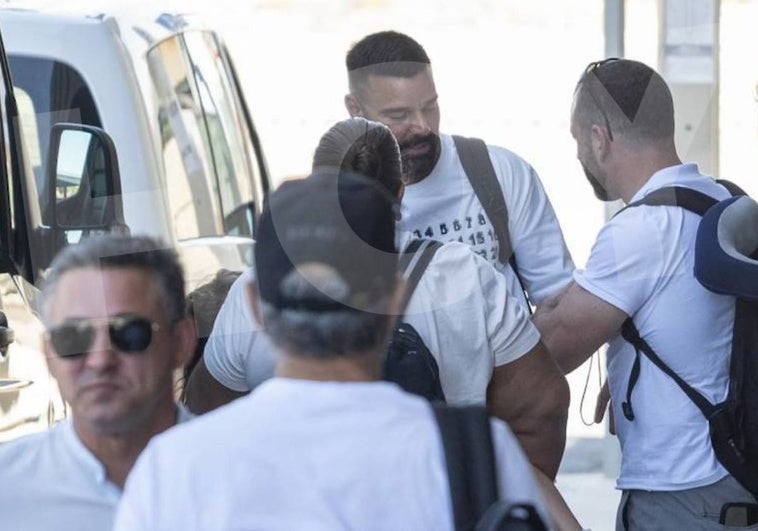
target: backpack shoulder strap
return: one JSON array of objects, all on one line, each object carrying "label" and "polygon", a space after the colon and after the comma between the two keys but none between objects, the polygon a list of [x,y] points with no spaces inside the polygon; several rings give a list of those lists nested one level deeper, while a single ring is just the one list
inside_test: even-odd
[{"label": "backpack shoulder strap", "polygon": [[436,252],[443,244],[439,241],[424,239],[415,239],[410,242],[400,256],[400,266],[403,273],[403,277],[406,281],[406,290],[401,308],[405,311],[405,309],[419,283],[422,276]]},{"label": "backpack shoulder strap", "polygon": [[[679,206],[699,215],[703,216],[708,209],[720,201],[706,194],[690,188],[678,186],[671,186],[658,189],[639,200],[631,203],[617,213],[617,214],[626,209],[642,205],[655,206]],[[719,179],[715,181],[721,185],[733,196],[747,195],[745,191],[739,186],[732,182],[724,179]]]},{"label": "backpack shoulder strap", "polygon": [[719,201],[708,195],[693,189],[677,186],[665,187],[656,190],[639,200],[631,203],[621,210],[617,215],[627,209],[642,205],[653,206],[678,206],[702,216],[707,210]]},{"label": "backpack shoulder strap", "polygon": [[508,230],[508,213],[503,194],[490,158],[485,142],[477,138],[470,138],[453,135],[453,139],[460,160],[469,181],[486,214],[493,226],[498,239],[499,247],[498,260],[505,265],[510,261],[513,251]]},{"label": "backpack shoulder strap", "polygon": [[635,416],[632,404],[632,393],[640,373],[640,354],[644,354],[647,358],[674,381],[703,414],[708,420],[715,410],[715,406],[708,401],[708,399],[687,383],[664,362],[640,334],[631,316],[624,321],[621,331],[621,336],[635,348],[635,358],[627,387],[626,399],[622,404],[622,411],[627,420],[633,421]]},{"label": "backpack shoulder strap", "polygon": [[[632,421],[635,417],[632,404],[632,393],[640,373],[640,354],[644,355],[662,371],[670,377],[696,405],[708,419],[714,407],[707,399],[688,384],[669,367],[665,363],[639,333],[633,320],[630,316],[623,324],[621,332],[622,337],[635,348],[635,357],[627,386],[626,399],[622,404],[622,410],[626,419]],[[702,216],[719,201],[710,196],[696,190],[679,186],[671,186],[655,190],[639,200],[631,203],[616,214],[616,216],[628,208],[633,208],[641,205],[656,206],[673,206],[683,208],[698,215]],[[719,181],[723,185],[732,193],[732,188]]]},{"label": "backpack shoulder strap", "polygon": [[432,404],[442,438],[449,481],[456,530],[471,530],[486,511],[498,498],[494,453],[489,415],[484,406],[451,407],[440,404]]},{"label": "backpack shoulder strap", "polygon": [[748,195],[740,186],[728,180],[724,179],[718,179],[715,181],[723,186],[729,191],[732,196]]}]

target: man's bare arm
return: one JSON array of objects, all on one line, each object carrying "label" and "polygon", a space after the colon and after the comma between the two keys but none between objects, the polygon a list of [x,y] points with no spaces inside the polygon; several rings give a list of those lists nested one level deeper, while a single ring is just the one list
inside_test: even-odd
[{"label": "man's bare arm", "polygon": [[533,349],[515,361],[495,368],[488,389],[488,405],[492,414],[507,422],[516,436],[532,464],[550,478],[554,480],[563,454],[566,438],[566,427],[570,397],[567,383],[562,373],[540,341]]},{"label": "man's bare arm", "polygon": [[556,531],[581,531],[582,527],[554,483],[545,476],[543,472],[533,466],[533,473],[545,502],[546,507],[550,515],[553,520],[553,524]]},{"label": "man's bare arm", "polygon": [[248,393],[235,391],[226,387],[219,382],[211,375],[206,366],[202,357],[188,379],[186,390],[186,403],[191,412],[197,414],[201,414],[215,409],[247,394]]},{"label": "man's bare arm", "polygon": [[557,363],[566,374],[577,368],[598,349],[618,332],[627,316],[623,311],[606,302],[572,282],[567,289],[554,298],[547,301],[537,308],[532,320],[542,336],[542,340]]}]

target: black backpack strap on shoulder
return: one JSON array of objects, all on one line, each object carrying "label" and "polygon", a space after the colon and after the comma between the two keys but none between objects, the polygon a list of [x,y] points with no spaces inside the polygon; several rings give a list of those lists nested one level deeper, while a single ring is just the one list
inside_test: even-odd
[{"label": "black backpack strap on shoulder", "polygon": [[489,414],[484,406],[451,407],[439,404],[432,404],[442,438],[448,474],[456,531],[471,531],[487,510],[498,498],[495,462]]},{"label": "black backpack strap on shoulder", "polygon": [[623,212],[626,208],[630,208],[642,205],[653,206],[677,206],[685,209],[702,216],[707,210],[718,202],[718,201],[708,195],[693,189],[676,186],[657,189],[641,199],[633,202],[628,205],[618,213]]},{"label": "black backpack strap on shoulder", "polygon": [[498,239],[499,252],[498,259],[502,264],[508,263],[515,273],[527,303],[527,307],[531,313],[529,298],[519,271],[515,254],[512,245],[508,229],[508,212],[503,193],[488,152],[485,142],[477,138],[471,138],[453,135],[454,144],[465,173],[476,195],[483,207],[486,215],[492,224]]},{"label": "black backpack strap on shoulder", "polygon": [[662,371],[675,381],[675,382],[695,405],[700,409],[706,419],[710,419],[717,408],[712,404],[701,394],[689,385],[664,362],[641,336],[632,319],[628,317],[622,326],[621,334],[623,338],[635,347],[636,357],[627,388],[626,400],[622,405],[624,416],[630,421],[634,420],[634,415],[631,400],[632,391],[638,378],[640,370],[640,354],[643,354]]},{"label": "black backpack strap on shoulder", "polygon": [[424,239],[417,239],[410,242],[401,255],[400,260],[400,265],[403,276],[406,280],[406,289],[402,305],[401,307],[404,311],[414,292],[419,283],[422,276],[436,252],[443,244],[439,241]]},{"label": "black backpack strap on shoulder", "polygon": [[498,239],[499,249],[498,260],[504,264],[509,262],[513,254],[508,228],[508,213],[503,194],[489,155],[485,142],[477,138],[470,138],[453,135],[455,146],[461,163],[469,181],[486,214],[493,226]]},{"label": "black backpack strap on shoulder", "polygon": [[[635,348],[635,357],[627,385],[626,398],[622,405],[623,415],[630,421],[634,421],[634,413],[632,405],[632,393],[640,374],[640,355],[643,354],[665,373],[672,378],[687,395],[698,407],[708,419],[714,410],[714,406],[690,386],[667,366],[640,335],[631,317],[622,324],[621,336]],[[658,188],[641,199],[633,202],[616,214],[620,214],[624,210],[642,205],[653,206],[673,206],[683,208],[698,215],[703,216],[708,209],[715,205],[718,201],[706,194],[690,188],[677,186]]]},{"label": "black backpack strap on shoulder", "polygon": [[748,195],[741,187],[734,183],[728,180],[724,179],[717,179],[716,182],[726,188],[732,196],[737,196]]}]

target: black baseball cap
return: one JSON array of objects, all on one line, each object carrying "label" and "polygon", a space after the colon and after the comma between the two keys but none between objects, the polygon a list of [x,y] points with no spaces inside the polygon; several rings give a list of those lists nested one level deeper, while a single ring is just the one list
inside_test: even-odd
[{"label": "black baseball cap", "polygon": [[[281,309],[297,309],[317,312],[336,311],[350,308],[363,311],[382,311],[398,280],[397,255],[395,244],[395,226],[397,203],[386,191],[370,180],[353,174],[330,172],[318,172],[304,179],[285,182],[270,195],[259,221],[255,251],[256,273],[260,297],[263,301]],[[295,271],[298,276],[306,279],[316,290],[283,289]]]}]

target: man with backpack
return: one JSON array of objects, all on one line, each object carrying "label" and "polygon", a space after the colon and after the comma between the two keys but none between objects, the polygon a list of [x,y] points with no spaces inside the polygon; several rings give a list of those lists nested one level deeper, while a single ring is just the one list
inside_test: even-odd
[{"label": "man with backpack", "polygon": [[[451,404],[487,404],[492,414],[509,423],[533,464],[554,480],[563,453],[569,396],[567,384],[542,343],[517,295],[509,294],[506,281],[493,266],[473,252],[469,246],[456,242],[443,244],[425,239],[413,239],[405,232],[399,240],[401,271],[406,279],[405,305],[399,318],[401,334],[391,344],[385,369],[395,368],[396,378],[385,376],[412,391],[416,372],[406,363],[393,364],[396,346],[400,358],[409,350],[420,352],[428,348],[432,363],[436,362],[445,399]],[[399,200],[403,193],[397,142],[387,126],[361,118],[353,118],[339,122],[323,135],[315,152],[313,165],[315,170],[352,172],[370,178]],[[409,337],[414,337],[417,343],[406,346]]]},{"label": "man with backpack", "polygon": [[[286,182],[270,197],[259,223],[255,251],[256,279],[249,283],[251,309],[278,350],[276,376],[260,385],[252,394],[153,441],[141,456],[127,484],[114,529],[133,531],[152,529],[278,529],[453,530],[453,503],[439,430],[430,403],[378,378],[387,340],[404,290],[398,274],[394,226],[395,202],[382,188],[359,176],[315,174],[306,179]],[[504,422],[491,421],[497,488],[502,498],[531,505],[547,518],[528,462]]]},{"label": "man with backpack", "polygon": [[[393,31],[385,31],[368,35],[352,46],[346,58],[350,94],[345,96],[345,104],[351,116],[359,116],[385,124],[389,127],[400,145],[405,188],[400,229],[419,238],[461,242],[470,246],[505,275],[510,293],[527,294],[532,305],[537,305],[569,283],[574,267],[555,214],[535,170],[523,159],[503,147],[487,146],[480,140],[440,134],[440,112],[430,59],[422,46],[409,36]],[[522,297],[518,297],[526,309],[529,303]]]},{"label": "man with backpack", "polygon": [[[435,242],[417,240],[423,247],[411,253],[406,239],[401,242],[401,271],[407,278],[406,300],[389,351],[385,377],[412,391],[432,399],[443,399],[454,405],[487,404],[492,414],[508,422],[534,465],[551,479],[555,478],[564,450],[569,393],[565,379],[544,347],[516,296],[509,295],[505,279],[485,260],[475,254],[468,246],[455,242],[439,245]],[[393,197],[399,199],[402,192],[398,146],[387,126],[360,118],[354,118],[337,123],[322,138],[314,156],[314,170],[340,171],[360,174],[376,182]],[[215,386],[247,391],[254,388],[253,380],[270,362],[272,348],[261,331],[247,336],[240,334],[215,334],[213,350],[206,350],[201,372],[193,375],[190,388],[202,387],[205,395],[213,395]],[[233,319],[239,321],[245,314],[244,280],[233,286],[215,327],[225,327]],[[438,394],[419,391],[437,386]],[[423,368],[432,365],[433,379]]]},{"label": "man with backpack", "polygon": [[607,361],[612,410],[623,455],[617,487],[623,491],[617,518],[617,530],[662,529],[716,530],[728,525],[757,527],[758,512],[753,495],[735,478],[747,465],[733,466],[723,447],[739,447],[741,440],[726,433],[732,429],[720,424],[731,405],[722,408],[736,380],[730,373],[735,325],[735,297],[710,291],[698,273],[709,258],[699,250],[702,229],[710,212],[690,204],[693,195],[713,204],[731,197],[730,190],[700,172],[695,164],[682,164],[674,145],[674,108],[670,90],[660,75],[642,63],[617,58],[590,63],[576,86],[570,131],[576,141],[578,158],[597,197],[604,201],[621,199],[628,205],[602,228],[585,269],[577,271],[566,291],[539,307],[533,319],[551,352],[566,373],[576,368],[605,342],[609,342]]}]

